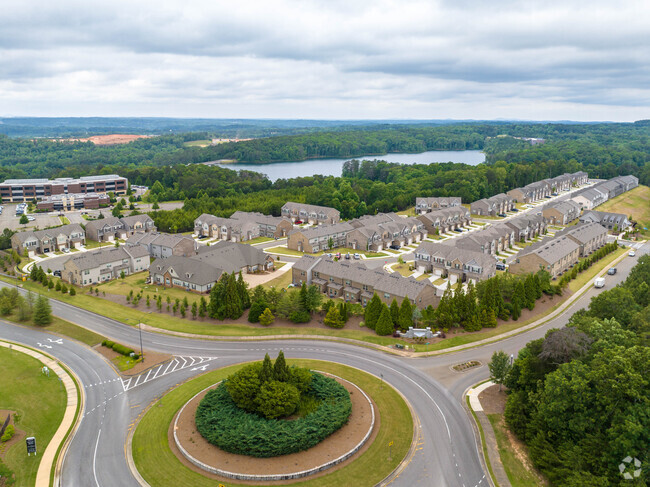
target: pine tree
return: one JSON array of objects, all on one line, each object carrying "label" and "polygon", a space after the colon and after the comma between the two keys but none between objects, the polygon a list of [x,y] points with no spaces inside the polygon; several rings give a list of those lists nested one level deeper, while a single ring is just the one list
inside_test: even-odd
[{"label": "pine tree", "polygon": [[324,320],[325,325],[329,326],[333,328],[341,328],[344,326],[344,322],[341,317],[339,309],[335,306],[331,306],[327,313],[327,314]]},{"label": "pine tree", "polygon": [[308,295],[307,286],[305,282],[303,282],[300,289],[299,294],[299,301],[301,309],[305,311],[309,311]]},{"label": "pine tree", "polygon": [[535,296],[536,300],[542,297],[542,289],[540,276],[537,274],[534,275],[534,280]]},{"label": "pine tree", "polygon": [[402,301],[399,311],[399,319],[398,323],[393,324],[403,330],[408,330],[409,327],[413,326],[412,313],[412,305],[407,295]]},{"label": "pine tree", "polygon": [[399,323],[399,311],[400,307],[395,297],[391,303],[390,307],[391,317],[393,323]]},{"label": "pine tree", "polygon": [[266,308],[262,314],[260,315],[259,320],[260,324],[264,326],[268,326],[272,324],[275,318],[269,308]]},{"label": "pine tree", "polygon": [[225,313],[225,318],[235,319],[239,318],[243,313],[243,308],[241,300],[241,294],[235,277],[234,272],[227,278],[226,292],[224,301]]},{"label": "pine tree", "polygon": [[376,324],[376,331],[377,335],[385,336],[392,334],[394,330],[394,326],[391,318],[390,311],[387,305],[383,304],[380,316]]},{"label": "pine tree", "polygon": [[59,281],[57,281],[55,287],[55,291],[57,291],[57,292],[61,290],[61,282]]},{"label": "pine tree", "polygon": [[450,285],[448,285],[444,292],[439,304],[435,312],[435,319],[439,327],[448,329],[450,326],[456,322],[452,301],[452,291]]},{"label": "pine tree", "polygon": [[497,326],[497,320],[495,311],[491,309],[487,313],[486,327],[493,328]]},{"label": "pine tree", "polygon": [[526,306],[529,310],[533,310],[535,306],[536,296],[534,280],[532,274],[528,274],[524,281],[525,299]]},{"label": "pine tree", "polygon": [[71,296],[75,296],[76,295],[76,291],[74,287],[72,286],[71,286],[69,291],[69,295]]},{"label": "pine tree", "polygon": [[192,304],[191,310],[193,318],[194,319],[196,319],[198,312],[198,308],[197,303],[195,300]]},{"label": "pine tree", "polygon": [[34,309],[33,319],[34,323],[39,326],[44,326],[52,322],[51,308],[49,303],[49,299],[42,295],[39,295],[35,302]]},{"label": "pine tree", "polygon": [[480,320],[476,289],[471,280],[468,284],[467,293],[465,298],[466,304],[466,318],[463,324],[464,329],[467,331],[477,331],[481,329],[482,325]]},{"label": "pine tree", "polygon": [[237,286],[240,298],[241,304],[242,309],[246,309],[250,308],[251,304],[250,296],[248,290],[248,285],[243,279],[242,273],[240,269],[237,281]]},{"label": "pine tree", "polygon": [[279,351],[279,353],[275,361],[273,368],[273,380],[282,382],[286,382],[290,379],[289,369],[286,363],[283,351]]},{"label": "pine tree", "polygon": [[30,272],[30,280],[35,281],[38,279],[38,275],[39,275],[36,265],[33,265]]},{"label": "pine tree", "polygon": [[366,307],[365,314],[364,318],[366,327],[374,330],[382,310],[382,302],[378,295],[375,293],[370,301]]},{"label": "pine tree", "polygon": [[259,373],[259,377],[261,384],[263,384],[273,379],[273,368],[271,360],[267,352],[263,361],[262,367]]},{"label": "pine tree", "polygon": [[465,292],[463,286],[459,283],[456,290],[454,292],[452,303],[456,316],[458,322],[462,327],[467,318],[467,302]]}]

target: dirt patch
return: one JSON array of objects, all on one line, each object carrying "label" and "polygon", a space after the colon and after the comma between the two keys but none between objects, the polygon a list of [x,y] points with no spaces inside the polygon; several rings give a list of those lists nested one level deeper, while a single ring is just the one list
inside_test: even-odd
[{"label": "dirt patch", "polygon": [[[337,458],[356,446],[366,434],[371,424],[371,408],[367,400],[354,385],[344,380],[338,380],[350,393],[352,404],[352,411],[347,424],[317,445],[303,452],[270,458],[258,458],[228,453],[207,442],[196,429],[194,417],[197,406],[208,391],[203,392],[188,404],[179,418],[177,434],[182,446],[194,457],[205,463],[227,471],[257,475],[266,474],[277,474],[301,471],[320,465]],[[370,437],[363,447],[347,460],[320,473],[308,477],[312,478],[328,474],[351,463],[372,444],[379,429],[379,414],[374,402],[375,424]],[[169,446],[183,464],[207,477],[223,481],[231,480],[205,471],[195,466],[182,455],[176,446],[173,435],[175,417],[169,426],[168,435]],[[278,482],[255,482],[255,485],[274,485]],[[295,482],[303,481],[304,479],[295,479]],[[282,481],[287,484],[292,481]]]},{"label": "dirt patch", "polygon": [[101,345],[98,345],[93,348],[110,361],[114,365],[121,375],[127,376],[131,376],[139,374],[144,371],[166,361],[171,359],[171,355],[149,351],[144,351],[144,355],[145,361],[136,363],[133,367],[125,371],[119,371],[115,359],[118,359],[124,356],[111,349]]},{"label": "dirt patch", "polygon": [[505,410],[505,405],[507,398],[506,388],[504,386],[500,392],[499,385],[494,385],[482,391],[479,395],[479,400],[486,414],[492,414],[494,413],[503,414]]},{"label": "dirt patch", "polygon": [[111,134],[107,135],[92,136],[87,138],[78,138],[56,139],[53,141],[64,142],[91,142],[96,145],[102,146],[126,144],[138,139],[145,138],[149,138],[152,136],[146,135],[124,134]]},{"label": "dirt patch", "polygon": [[548,485],[547,480],[536,470],[529,457],[528,450],[525,444],[520,440],[511,432],[506,423],[503,415],[501,415],[498,425],[504,432],[509,443],[511,449],[516,458],[523,466],[526,470],[536,477],[538,485]]},{"label": "dirt patch", "polygon": [[14,416],[17,412],[10,410],[0,410],[0,429],[7,417],[7,415],[11,415],[11,420],[10,418],[9,424],[14,426],[15,430],[14,436],[10,440],[6,442],[0,443],[0,458],[4,457],[4,455],[14,444],[18,443],[23,440],[26,436],[25,432],[17,428],[14,420]]}]

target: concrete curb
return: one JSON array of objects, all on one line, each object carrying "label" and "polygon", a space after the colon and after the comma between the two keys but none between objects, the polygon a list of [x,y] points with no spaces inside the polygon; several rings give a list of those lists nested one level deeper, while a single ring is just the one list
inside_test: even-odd
[{"label": "concrete curb", "polygon": [[46,354],[12,342],[0,341],[0,346],[26,354],[40,361],[59,377],[66,390],[67,400],[64,416],[58,428],[42,454],[37,473],[35,486],[49,486],[52,475],[52,469],[54,469],[53,485],[60,486],[60,476],[62,464],[69,445],[81,421],[81,414],[77,413],[82,411],[85,398],[83,392],[78,386],[79,380],[72,372],[61,366],[58,360]]}]

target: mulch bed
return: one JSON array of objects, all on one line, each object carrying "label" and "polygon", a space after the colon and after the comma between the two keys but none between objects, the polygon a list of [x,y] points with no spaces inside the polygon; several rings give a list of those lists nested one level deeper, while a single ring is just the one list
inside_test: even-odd
[{"label": "mulch bed", "polygon": [[505,410],[505,405],[507,397],[507,388],[503,385],[500,392],[500,385],[494,385],[487,388],[479,394],[479,400],[486,414],[491,414],[495,413],[499,414],[503,414]]},{"label": "mulch bed", "polygon": [[15,426],[15,432],[13,437],[8,441],[0,444],[0,458],[2,458],[7,451],[15,444],[21,442],[26,436],[25,432],[17,428],[14,421],[14,416],[16,412],[11,410],[0,410],[0,430],[9,413],[11,417],[9,424]]},{"label": "mulch bed", "polygon": [[[226,452],[207,442],[196,429],[194,417],[196,409],[201,400],[209,390],[204,391],[187,405],[178,420],[177,434],[182,445],[193,457],[207,464],[226,471],[256,475],[289,473],[301,471],[321,465],[339,457],[353,448],[363,439],[371,424],[371,409],[367,400],[354,385],[344,380],[337,379],[350,393],[352,404],[352,411],[347,424],[317,445],[305,451],[271,458],[258,458]],[[378,409],[373,402],[375,413],[375,424],[370,437],[361,449],[345,461],[322,472],[309,476],[311,478],[328,474],[351,463],[371,445],[375,438],[380,426]],[[169,427],[168,438],[170,448],[185,466],[207,477],[222,481],[233,481],[205,471],[194,465],[185,458],[176,446],[173,435],[175,416]],[[255,485],[273,485],[278,482],[254,482]],[[299,483],[305,478],[294,480]],[[237,483],[247,483],[238,479]],[[283,481],[284,484],[292,481]]]}]

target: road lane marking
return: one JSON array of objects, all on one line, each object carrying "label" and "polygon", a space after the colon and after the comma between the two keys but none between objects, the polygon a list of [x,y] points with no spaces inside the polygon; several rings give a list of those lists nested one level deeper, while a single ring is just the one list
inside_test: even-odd
[{"label": "road lane marking", "polygon": [[99,441],[101,433],[101,427],[99,430],[95,448],[93,459],[93,473],[95,481],[97,487],[100,487],[100,485],[97,478],[96,465],[96,460]]},{"label": "road lane marking", "polygon": [[127,380],[122,379],[123,388],[125,392],[161,377],[194,366],[191,370],[194,371],[198,370],[205,371],[209,366],[211,361],[216,360],[217,357],[181,356],[174,356],[165,367],[165,363],[154,367],[136,377],[132,377]]}]

